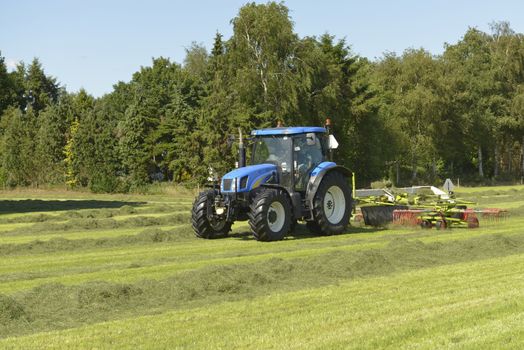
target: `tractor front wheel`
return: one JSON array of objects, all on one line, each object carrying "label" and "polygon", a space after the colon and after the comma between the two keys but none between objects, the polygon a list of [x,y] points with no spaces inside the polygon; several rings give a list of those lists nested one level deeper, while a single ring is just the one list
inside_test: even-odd
[{"label": "tractor front wheel", "polygon": [[306,226],[310,233],[315,234],[319,234],[321,231],[321,229],[317,222],[313,221],[307,221],[306,224]]},{"label": "tractor front wheel", "polygon": [[200,193],[197,197],[193,205],[191,223],[196,236],[200,238],[211,239],[225,237],[231,229],[232,223],[220,218],[214,214],[214,204],[215,192],[212,190],[208,190]]},{"label": "tractor front wheel", "polygon": [[345,176],[338,172],[332,172],[323,179],[313,199],[313,212],[314,220],[321,234],[328,235],[342,233],[346,228],[349,222],[351,209],[351,191]]},{"label": "tractor front wheel", "polygon": [[269,189],[263,189],[257,194],[252,202],[248,215],[249,223],[255,239],[259,241],[273,241],[282,240],[287,233],[291,230],[292,222],[292,214],[290,201],[285,193],[281,190]]}]

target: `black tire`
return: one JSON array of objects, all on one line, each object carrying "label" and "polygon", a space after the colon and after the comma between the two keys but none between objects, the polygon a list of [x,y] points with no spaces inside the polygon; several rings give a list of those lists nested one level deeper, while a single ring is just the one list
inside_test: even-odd
[{"label": "black tire", "polygon": [[431,229],[433,225],[431,221],[429,220],[423,220],[420,224],[422,229]]},{"label": "black tire", "polygon": [[293,233],[298,225],[298,223],[296,219],[294,218],[292,218],[290,226],[290,228],[289,232],[292,233]]},{"label": "black tire", "polygon": [[227,236],[231,229],[232,222],[222,221],[213,221],[208,218],[208,211],[212,210],[213,203],[215,194],[213,189],[199,193],[193,204],[191,221],[196,237],[200,238],[209,239],[219,238]]},{"label": "black tire", "polygon": [[[331,172],[324,177],[313,199],[313,213],[314,221],[318,227],[318,233],[325,235],[330,235],[344,232],[349,222],[351,214],[351,207],[352,203],[350,187],[347,182],[347,178],[339,172]],[[344,207],[339,207],[340,211],[334,212],[337,204],[334,197],[343,197],[344,202]],[[326,212],[324,202],[326,199],[326,209],[330,210],[333,204],[333,210],[330,214]],[[330,198],[335,202],[330,202]],[[334,195],[335,191],[338,195]],[[327,197],[327,195],[332,197]]]},{"label": "black tire", "polygon": [[317,222],[313,221],[307,221],[306,224],[306,226],[309,232],[313,234],[321,234],[321,230],[320,227]]},{"label": "black tire", "polygon": [[447,222],[444,220],[438,220],[437,222],[436,220],[435,226],[437,230],[439,230],[444,229],[444,231],[447,227]]},{"label": "black tire", "polygon": [[269,189],[265,188],[257,193],[252,202],[248,213],[249,223],[255,239],[259,241],[275,241],[282,240],[291,229],[293,219],[290,201],[285,193],[281,190]]}]

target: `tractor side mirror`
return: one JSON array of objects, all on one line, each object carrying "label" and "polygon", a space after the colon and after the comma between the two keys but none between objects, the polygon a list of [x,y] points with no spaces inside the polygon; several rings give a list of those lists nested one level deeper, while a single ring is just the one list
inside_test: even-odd
[{"label": "tractor side mirror", "polygon": [[330,150],[333,149],[337,149],[339,145],[339,144],[335,137],[331,134],[330,133],[328,140],[328,147]]}]

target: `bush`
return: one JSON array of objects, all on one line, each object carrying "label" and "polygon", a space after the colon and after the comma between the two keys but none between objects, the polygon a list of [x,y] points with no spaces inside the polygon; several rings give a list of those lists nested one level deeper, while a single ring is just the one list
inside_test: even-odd
[{"label": "bush", "polygon": [[89,188],[92,192],[97,193],[111,193],[118,192],[119,188],[119,180],[115,175],[100,172],[96,172],[93,176],[89,182]]}]

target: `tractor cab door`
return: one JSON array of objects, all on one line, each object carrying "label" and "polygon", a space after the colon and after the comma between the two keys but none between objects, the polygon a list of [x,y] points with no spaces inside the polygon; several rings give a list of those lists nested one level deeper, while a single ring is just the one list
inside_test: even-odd
[{"label": "tractor cab door", "polygon": [[286,135],[280,136],[271,135],[269,136],[257,137],[253,147],[252,164],[260,164],[267,163],[276,165],[279,173],[279,184],[287,188],[292,188],[293,179],[292,166],[292,138]]},{"label": "tractor cab door", "polygon": [[301,192],[306,191],[311,171],[318,165],[327,160],[327,154],[323,135],[312,133],[308,133],[295,136],[293,146],[294,154],[293,158],[294,162],[294,178],[295,190]]}]

